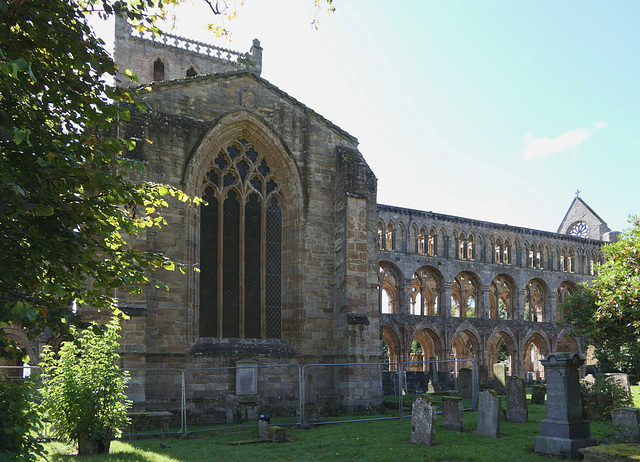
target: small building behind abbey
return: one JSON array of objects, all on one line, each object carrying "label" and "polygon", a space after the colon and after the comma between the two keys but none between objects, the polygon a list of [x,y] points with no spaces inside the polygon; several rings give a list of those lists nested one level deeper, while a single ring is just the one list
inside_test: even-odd
[{"label": "small building behind abbey", "polygon": [[[201,206],[173,201],[167,214],[168,226],[149,232],[131,245],[165,252],[168,257],[186,264],[190,271],[157,273],[170,286],[168,291],[148,287],[143,298],[121,297],[120,308],[132,317],[123,326],[122,365],[133,372],[129,393],[137,408],[168,409],[180,399],[175,384],[186,379],[190,412],[205,420],[219,418],[225,396],[247,386],[246,395],[258,395],[261,410],[292,407],[300,388],[298,367],[306,364],[391,363],[416,362],[405,368],[428,371],[425,361],[475,356],[481,382],[491,380],[494,363],[503,362],[510,373],[538,380],[543,372],[538,360],[554,350],[585,354],[585,346],[559,324],[558,303],[594,274],[594,265],[602,260],[601,245],[618,237],[577,194],[556,233],[377,204],[377,180],[359,149],[357,139],[260,76],[263,50],[256,39],[248,53],[241,53],[170,35],[158,36],[132,30],[122,19],[116,23],[115,58],[120,67],[117,85],[134,85],[123,73],[128,68],[139,76],[140,98],[150,109],[121,125],[120,135],[138,142],[130,156],[147,164],[140,180],[170,184],[205,200]],[[382,404],[382,378],[378,368],[343,367],[325,371],[319,368],[305,384],[308,401],[321,405],[324,396],[347,409],[368,409]],[[256,394],[255,382],[246,386],[232,368],[239,367],[279,366],[263,370]],[[190,370],[189,376],[154,374],[149,370]],[[460,365],[446,363],[450,373]]]}]

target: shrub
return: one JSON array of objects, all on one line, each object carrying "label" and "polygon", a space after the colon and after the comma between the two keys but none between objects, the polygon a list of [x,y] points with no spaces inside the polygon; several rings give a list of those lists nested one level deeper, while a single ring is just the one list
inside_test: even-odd
[{"label": "shrub", "polygon": [[[74,331],[75,340],[63,343],[57,356],[51,348],[45,348],[41,365],[44,371],[43,406],[48,418],[52,422],[54,434],[61,439],[71,442],[78,442],[79,453],[108,452],[110,438],[120,436],[122,427],[127,423],[126,411],[130,404],[123,391],[129,377],[119,369],[116,362],[119,358],[118,350],[119,324],[115,316],[103,331],[95,325],[78,333]],[[85,441],[90,444],[84,446]]]},{"label": "shrub", "polygon": [[36,439],[35,434],[32,430],[36,428],[40,421],[35,408],[38,397],[37,385],[32,379],[12,380],[0,374],[0,460],[11,460],[34,461],[36,454],[41,454],[43,449]]},{"label": "shrub", "polygon": [[581,394],[584,396],[588,393],[600,392],[608,394],[612,399],[612,404],[608,406],[601,406],[596,409],[599,418],[603,420],[611,420],[611,409],[633,407],[634,403],[632,395],[617,382],[614,378],[609,376],[597,375],[593,383],[585,380],[580,381]]}]

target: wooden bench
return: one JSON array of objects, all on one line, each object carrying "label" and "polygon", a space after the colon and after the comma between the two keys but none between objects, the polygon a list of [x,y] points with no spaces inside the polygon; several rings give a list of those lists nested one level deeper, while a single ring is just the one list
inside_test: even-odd
[{"label": "wooden bench", "polygon": [[169,437],[169,426],[174,414],[167,411],[156,411],[154,412],[140,412],[127,414],[130,419],[129,435],[134,435],[138,432],[139,428],[144,425],[151,422],[159,422],[161,430],[162,437]]}]

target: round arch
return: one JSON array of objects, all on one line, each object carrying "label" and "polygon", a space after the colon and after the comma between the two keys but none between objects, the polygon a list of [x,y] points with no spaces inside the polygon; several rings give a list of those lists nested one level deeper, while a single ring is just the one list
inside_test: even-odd
[{"label": "round arch", "polygon": [[442,296],[444,292],[444,275],[435,267],[430,265],[426,265],[419,268],[414,274],[412,281],[412,298],[415,294],[414,306],[415,311],[414,314],[419,314],[427,316],[436,316],[441,314],[441,307]]},{"label": "round arch", "polygon": [[482,284],[478,275],[470,271],[462,271],[456,275],[453,281],[452,286],[451,315],[457,317],[466,317],[473,318],[478,317],[482,294]]},{"label": "round arch", "polygon": [[379,261],[379,271],[378,275],[379,281],[379,305],[380,312],[384,314],[399,313],[400,307],[400,283],[402,280],[402,273],[398,266],[389,261]]},{"label": "round arch", "polygon": [[397,364],[400,360],[400,341],[398,335],[393,328],[385,325],[382,329],[382,348],[384,349],[385,344],[387,348],[387,352],[389,363],[389,370],[398,370]]},{"label": "round arch", "polygon": [[536,381],[544,379],[544,368],[541,364],[540,361],[550,354],[551,350],[549,339],[543,331],[533,331],[527,334],[527,339],[524,346],[522,366],[523,375],[528,382]]},{"label": "round arch", "polygon": [[490,285],[489,308],[489,317],[495,319],[513,319],[515,310],[514,307],[514,300],[516,296],[517,285],[513,277],[505,273],[500,273],[494,277]]},{"label": "round arch", "polygon": [[543,322],[548,322],[551,320],[549,302],[549,286],[543,279],[537,278],[532,278],[526,285],[524,289],[524,302],[522,308],[522,319],[526,321]]},{"label": "round arch", "polygon": [[501,362],[506,364],[507,373],[513,371],[513,366],[516,365],[517,353],[517,349],[514,335],[508,328],[504,327],[502,328],[496,328],[490,337],[489,350],[489,359],[488,363],[489,373],[492,377],[494,364]]}]

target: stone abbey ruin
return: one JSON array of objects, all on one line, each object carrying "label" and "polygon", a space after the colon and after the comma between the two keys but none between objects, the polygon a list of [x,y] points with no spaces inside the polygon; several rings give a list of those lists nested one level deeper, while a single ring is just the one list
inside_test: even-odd
[{"label": "stone abbey ruin", "polygon": [[[200,271],[158,273],[171,290],[147,288],[142,298],[121,297],[120,308],[132,318],[123,324],[122,365],[133,372],[129,394],[138,409],[165,410],[180,400],[180,381],[189,382],[186,399],[201,418],[215,418],[224,408],[224,396],[231,394],[256,396],[245,401],[265,410],[294,406],[300,390],[300,365],[390,362],[391,372],[407,361],[410,371],[429,371],[427,362],[475,355],[480,383],[492,380],[494,363],[504,363],[508,371],[534,381],[544,377],[539,360],[552,352],[586,353],[586,345],[559,326],[558,304],[582,282],[590,279],[602,258],[601,243],[616,240],[617,234],[577,195],[556,233],[377,204],[377,180],[359,149],[357,139],[260,76],[263,50],[256,39],[249,53],[240,53],[168,34],[161,36],[138,32],[121,20],[116,23],[115,58],[122,72],[117,78],[118,86],[136,85],[125,77],[124,69],[132,69],[143,86],[140,97],[150,109],[120,126],[120,135],[138,142],[129,155],[147,164],[142,179],[170,184],[207,201],[199,206],[174,201],[166,216],[170,223],[131,244],[160,251]],[[380,403],[383,388],[380,368],[344,367],[324,370],[318,366],[305,380],[306,401],[320,403],[329,395],[347,408],[366,408]],[[256,380],[253,368],[268,365]],[[29,346],[30,355],[37,357],[38,345]],[[447,374],[464,365],[451,364]]]}]

